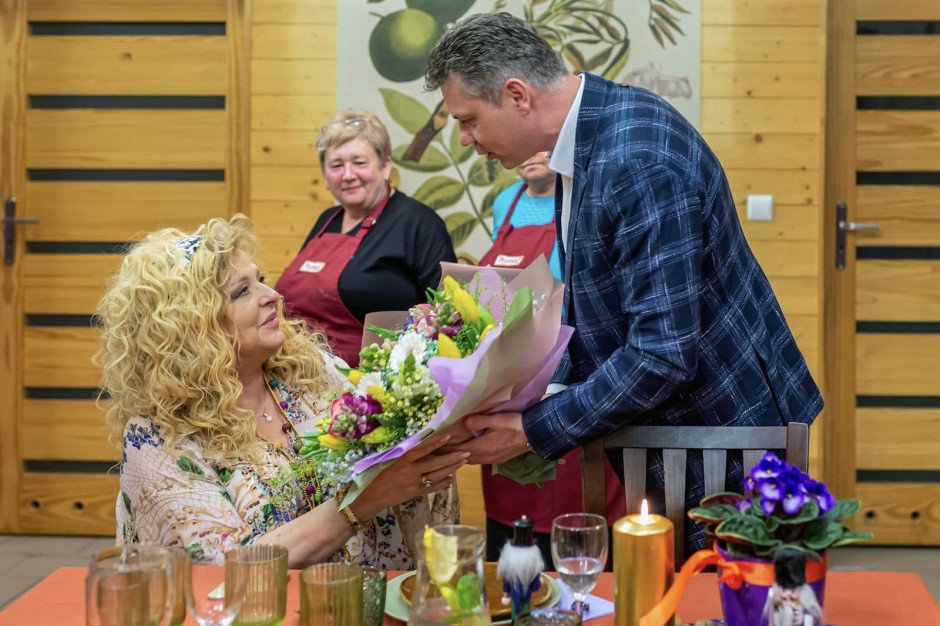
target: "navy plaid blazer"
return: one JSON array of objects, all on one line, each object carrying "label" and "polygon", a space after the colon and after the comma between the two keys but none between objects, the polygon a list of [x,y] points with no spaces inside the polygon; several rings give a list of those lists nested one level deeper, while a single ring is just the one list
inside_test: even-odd
[{"label": "navy plaid blazer", "polygon": [[[619,85],[584,73],[585,86],[577,122],[575,164],[567,245],[561,248],[565,293],[565,322],[576,329],[554,379],[570,387],[523,412],[523,424],[533,450],[549,460],[628,424],[738,426],[783,425],[792,421],[812,423],[824,404],[768,282],[746,242],[725,174],[718,160],[694,127],[659,96],[640,88]],[[650,454],[647,493],[656,508],[662,509],[663,476],[661,454]],[[703,483],[701,453],[689,455],[687,504],[695,506],[702,497]],[[740,456],[729,455],[728,489],[738,489],[742,478]],[[686,526],[694,533],[689,549],[700,547],[704,540],[694,523]],[[556,196],[556,227],[560,238],[561,185]]]}]

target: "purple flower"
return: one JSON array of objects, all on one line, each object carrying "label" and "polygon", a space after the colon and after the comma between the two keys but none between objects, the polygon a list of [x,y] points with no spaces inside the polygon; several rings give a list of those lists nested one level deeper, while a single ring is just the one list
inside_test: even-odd
[{"label": "purple flower", "polygon": [[746,513],[748,509],[750,509],[753,503],[751,499],[745,499],[737,502],[737,507],[741,513]]},{"label": "purple flower", "polygon": [[797,513],[802,507],[807,499],[804,489],[804,485],[808,478],[794,466],[792,469],[788,467],[780,477],[783,493],[782,502],[783,510],[788,514],[792,515]]},{"label": "purple flower", "polygon": [[761,498],[761,507],[765,515],[769,515],[773,514],[777,504],[777,500],[770,500]]},{"label": "purple flower", "polygon": [[382,413],[381,404],[369,395],[360,396],[345,392],[341,397],[334,401],[331,407],[331,423],[327,431],[332,435],[348,439],[358,439],[376,429],[380,424],[371,416]]},{"label": "purple flower", "polygon": [[835,498],[828,490],[824,483],[815,481],[810,479],[803,485],[806,495],[810,498],[814,498],[818,504],[821,514],[825,513],[832,509],[835,503]]},{"label": "purple flower", "polygon": [[776,478],[757,480],[758,489],[763,499],[773,501],[775,502],[780,500],[782,496],[781,486]]},{"label": "purple flower", "polygon": [[782,461],[772,452],[767,452],[757,465],[751,470],[750,475],[754,480],[759,480],[765,478],[770,478],[780,476],[788,467],[786,463]]}]

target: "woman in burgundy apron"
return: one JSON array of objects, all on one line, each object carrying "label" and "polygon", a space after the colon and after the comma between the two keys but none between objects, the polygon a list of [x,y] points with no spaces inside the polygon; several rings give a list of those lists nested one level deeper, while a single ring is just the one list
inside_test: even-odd
[{"label": "woman in burgundy apron", "polygon": [[457,261],[443,221],[433,210],[389,186],[388,179],[391,171],[390,146],[387,130],[373,114],[345,110],[320,130],[317,147],[326,184],[339,206],[326,210],[314,226],[300,253],[284,271],[275,288],[283,296],[287,315],[306,320],[309,326],[324,333],[332,346],[333,352],[352,366],[358,365],[364,317],[369,312],[385,310],[404,310],[425,299],[425,289],[439,285],[441,261]]},{"label": "woman in burgundy apron", "polygon": [[[583,510],[579,448],[568,453],[558,465],[556,480],[545,483],[541,488],[535,485],[522,485],[502,476],[492,476],[492,466],[482,466],[483,491],[487,518],[487,560],[496,560],[505,542],[512,537],[512,522],[524,515],[534,522],[535,535],[548,567],[553,568],[550,553],[550,534],[552,520],[559,515]],[[544,255],[557,278],[561,271],[557,267],[557,256],[554,252],[556,236],[554,221],[554,203],[555,173],[548,169],[548,158],[541,152],[516,168],[525,182],[516,190],[511,186],[494,205],[494,220],[502,213],[499,205],[511,195],[512,200],[497,233],[492,248],[481,258],[480,265],[524,269],[540,255]],[[612,522],[625,514],[624,491],[618,478],[608,462],[606,466],[608,519]]]}]

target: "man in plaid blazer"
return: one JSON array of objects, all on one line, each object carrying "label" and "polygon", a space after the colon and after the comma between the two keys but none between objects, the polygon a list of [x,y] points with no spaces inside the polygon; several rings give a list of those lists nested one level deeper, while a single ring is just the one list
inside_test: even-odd
[{"label": "man in plaid blazer", "polygon": [[[696,130],[663,99],[644,89],[618,85],[589,74],[571,75],[548,44],[525,22],[506,13],[469,16],[443,35],[430,55],[426,76],[428,89],[441,89],[447,107],[460,124],[461,142],[511,168],[536,151],[553,150],[550,167],[557,172],[556,219],[565,291],[565,322],[576,329],[556,378],[558,392],[522,413],[469,417],[464,422],[470,431],[484,431],[480,437],[454,445],[471,452],[470,462],[499,463],[530,449],[550,460],[627,424],[743,426],[813,422],[823,402],[768,282],[746,242],[722,166]],[[689,456],[687,504],[694,507],[703,495],[701,454]],[[661,455],[650,454],[648,493],[661,508],[663,473]],[[728,488],[738,488],[743,472],[739,455],[730,465]],[[690,523],[689,549],[701,547],[705,537]]]}]

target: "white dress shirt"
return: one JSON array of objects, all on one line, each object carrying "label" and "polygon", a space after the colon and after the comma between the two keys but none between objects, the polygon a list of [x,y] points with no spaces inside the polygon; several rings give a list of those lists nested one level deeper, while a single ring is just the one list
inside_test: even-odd
[{"label": "white dress shirt", "polygon": [[561,244],[566,252],[569,222],[571,209],[572,181],[574,170],[574,160],[576,144],[576,135],[578,115],[583,94],[585,81],[579,74],[581,84],[565,120],[555,144],[548,167],[562,177],[563,192],[561,218],[561,231],[562,237]]}]

